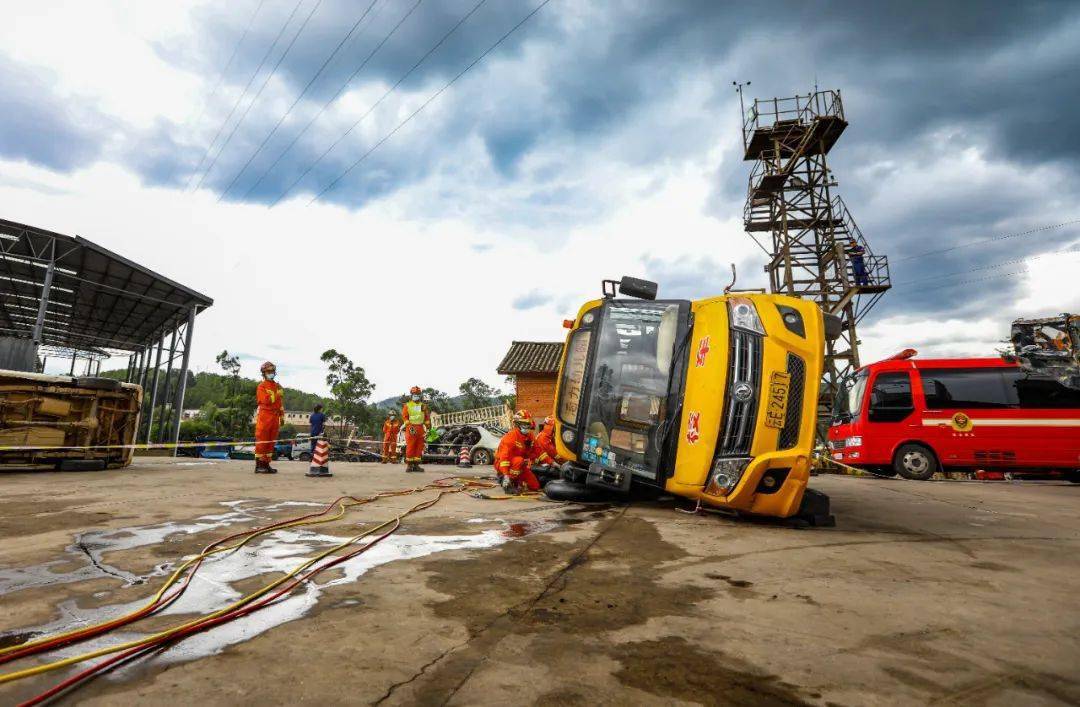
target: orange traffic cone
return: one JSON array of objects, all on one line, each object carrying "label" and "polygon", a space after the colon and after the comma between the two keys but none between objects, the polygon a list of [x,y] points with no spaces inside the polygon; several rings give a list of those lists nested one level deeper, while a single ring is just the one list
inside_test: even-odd
[{"label": "orange traffic cone", "polygon": [[306,475],[310,477],[331,477],[332,475],[328,467],[329,446],[327,440],[320,439],[315,442],[315,447],[312,454],[310,468]]},{"label": "orange traffic cone", "polygon": [[467,446],[462,446],[459,454],[458,467],[461,468],[472,468],[469,450]]}]

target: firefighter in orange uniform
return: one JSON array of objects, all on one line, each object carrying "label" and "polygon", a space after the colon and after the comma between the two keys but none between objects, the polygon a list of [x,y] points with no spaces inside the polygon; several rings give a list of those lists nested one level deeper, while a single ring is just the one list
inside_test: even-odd
[{"label": "firefighter in orange uniform", "polygon": [[278,473],[270,464],[280,427],[284,419],[284,411],[283,388],[275,381],[276,367],[272,362],[264,362],[260,368],[263,379],[257,387],[256,394],[258,409],[255,427],[256,444],[255,449],[256,473]]},{"label": "firefighter in orange uniform", "polygon": [[507,493],[518,494],[523,486],[532,491],[540,491],[540,483],[531,470],[531,466],[538,453],[532,431],[534,424],[531,414],[524,409],[514,413],[511,430],[504,435],[495,454],[494,465],[502,486]]},{"label": "firefighter in orange uniform", "polygon": [[403,406],[402,417],[405,430],[405,439],[406,445],[405,452],[406,472],[424,472],[421,466],[426,434],[430,426],[430,412],[427,405],[422,400],[422,392],[419,387],[415,386],[410,389],[410,397]]},{"label": "firefighter in orange uniform", "polygon": [[389,411],[383,426],[383,436],[382,463],[387,463],[396,462],[397,448],[397,439],[401,425],[396,412]]},{"label": "firefighter in orange uniform", "polygon": [[557,453],[554,435],[555,431],[555,417],[549,416],[544,420],[543,427],[536,437],[535,444],[537,450],[536,463],[545,465],[556,466],[562,462]]}]

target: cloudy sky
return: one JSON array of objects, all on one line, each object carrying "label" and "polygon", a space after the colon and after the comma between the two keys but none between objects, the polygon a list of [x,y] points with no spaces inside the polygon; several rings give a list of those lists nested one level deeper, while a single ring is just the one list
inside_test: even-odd
[{"label": "cloudy sky", "polygon": [[248,376],[267,358],[278,361],[283,383],[324,390],[318,353],[333,346],[366,367],[382,398],[416,383],[451,389],[470,375],[500,383],[494,369],[512,340],[559,340],[562,322],[608,278],[629,274],[657,279],[666,297],[716,294],[729,280],[728,262],[738,264],[741,285],[762,286],[764,256],[741,229],[748,164],[741,160],[738,101],[731,81],[751,81],[749,97],[788,96],[819,87],[841,89],[850,126],[829,157],[838,187],[875,252],[890,256],[895,286],[860,329],[865,361],[913,346],[930,355],[990,354],[1013,317],[1080,310],[1080,2],[603,2],[515,0],[254,0],[130,3],[4,0],[0,44],[0,217],[84,236],[215,298],[215,306],[197,318],[194,367],[208,371],[221,348],[242,354]]}]

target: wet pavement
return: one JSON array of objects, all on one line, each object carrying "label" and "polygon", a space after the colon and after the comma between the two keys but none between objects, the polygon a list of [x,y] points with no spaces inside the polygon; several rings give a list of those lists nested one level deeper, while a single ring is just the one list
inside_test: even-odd
[{"label": "wet pavement", "polygon": [[[291,704],[304,700],[357,704],[675,704],[923,704],[934,701],[977,704],[1080,703],[1075,657],[1080,653],[1080,486],[1066,484],[961,483],[818,477],[811,484],[831,495],[837,528],[811,529],[676,513],[673,503],[570,505],[533,500],[480,500],[460,493],[406,519],[399,532],[257,612],[193,637],[98,681],[68,698],[89,703]],[[281,463],[278,476],[256,477],[244,462],[177,463],[157,458],[140,460],[131,469],[98,473],[0,474],[0,648],[125,614],[143,605],[182,562],[226,534],[312,512],[342,494],[362,495],[414,486],[457,471],[431,466],[423,476],[376,464],[337,464],[333,480],[307,480],[303,463]],[[184,596],[157,615],[52,655],[58,658],[141,637],[226,606],[325,551],[400,513],[435,491],[354,507],[333,523],[276,531],[204,562]],[[0,687],[0,704],[28,697],[70,674],[70,669]],[[34,664],[24,661],[0,667],[0,673]]]}]

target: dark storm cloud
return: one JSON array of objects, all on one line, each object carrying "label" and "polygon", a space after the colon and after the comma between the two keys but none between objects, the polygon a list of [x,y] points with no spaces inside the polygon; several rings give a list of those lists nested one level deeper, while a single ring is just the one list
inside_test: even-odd
[{"label": "dark storm cloud", "polygon": [[[554,0],[509,40],[327,193],[323,200],[354,208],[423,180],[438,182],[438,203],[420,205],[437,215],[452,207],[487,224],[563,231],[605,216],[609,207],[579,177],[599,162],[642,173],[718,155],[709,212],[725,220],[741,212],[750,165],[734,150],[716,150],[732,142],[738,123],[731,80],[753,80],[747,99],[805,93],[814,86],[842,89],[849,127],[828,159],[839,189],[875,252],[892,255],[897,289],[882,300],[880,313],[961,311],[970,317],[1007,308],[1018,293],[1016,278],[984,281],[955,289],[938,287],[955,273],[1059,247],[1079,237],[1067,229],[929,257],[903,259],[943,243],[960,243],[1067,219],[1080,202],[1080,3],[1072,2],[682,2],[577,2]],[[425,0],[410,14],[414,0],[381,0],[226,197],[269,204],[299,179],[293,194],[314,194],[331,183],[409,113],[534,7],[538,0],[488,1],[400,86],[409,103],[392,96],[304,176],[304,171],[389,87],[475,5],[475,0]],[[267,0],[194,136],[161,124],[130,139],[122,159],[154,184],[184,184],[295,4],[290,0]],[[364,0],[324,0],[206,179],[206,187],[223,192],[369,3]],[[208,4],[194,19],[192,30],[158,46],[159,55],[177,66],[215,79],[229,58],[256,2]],[[51,149],[16,126],[4,149],[24,149],[29,160],[49,165],[76,164],[94,151],[93,133],[85,136],[47,111],[44,125],[76,149]],[[727,268],[720,253],[713,262],[653,258],[647,267],[673,291],[695,291]],[[402,25],[353,80],[348,114],[337,106],[319,119],[258,185],[254,183],[397,22]],[[316,0],[305,0],[254,84],[253,93]],[[52,100],[48,85],[39,85],[40,104]],[[685,85],[699,85],[688,100]]]},{"label": "dark storm cloud", "polygon": [[77,98],[60,96],[55,89],[55,81],[48,73],[17,64],[0,54],[0,158],[19,160],[65,172],[89,164],[98,158],[107,143],[113,122],[102,115],[91,105]]}]

